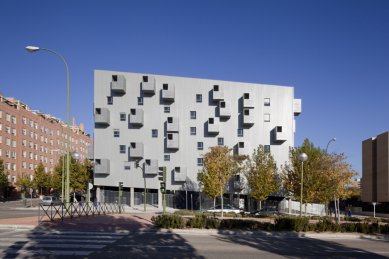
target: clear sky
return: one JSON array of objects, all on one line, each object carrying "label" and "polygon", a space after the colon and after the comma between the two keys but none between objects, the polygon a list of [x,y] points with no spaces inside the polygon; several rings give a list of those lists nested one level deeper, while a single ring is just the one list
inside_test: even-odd
[{"label": "clear sky", "polygon": [[295,87],[295,98],[302,98],[302,113],[297,119],[295,144],[299,146],[306,137],[323,148],[333,136],[338,139],[328,147],[330,152],[345,153],[353,167],[361,174],[361,141],[389,130],[389,0],[274,0],[240,1],[220,0],[174,1],[166,0],[146,1],[91,0],[73,1],[43,1],[1,0],[0,8],[0,90],[5,96],[18,98],[31,107],[66,120],[66,78],[64,64],[49,52],[28,53],[23,49],[27,45],[35,45],[56,50],[66,58],[70,67],[72,92],[71,113],[77,121],[85,124],[87,132],[93,134],[93,81],[94,69],[99,69],[258,83],[282,85]]}]

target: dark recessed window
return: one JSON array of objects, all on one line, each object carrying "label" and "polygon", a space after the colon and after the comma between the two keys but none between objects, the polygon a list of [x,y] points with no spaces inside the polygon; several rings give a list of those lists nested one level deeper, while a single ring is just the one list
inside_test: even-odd
[{"label": "dark recessed window", "polygon": [[196,111],[190,111],[190,119],[196,119]]},{"label": "dark recessed window", "polygon": [[117,75],[112,75],[112,81],[116,82],[118,77]]},{"label": "dark recessed window", "polygon": [[203,142],[197,142],[197,149],[199,150],[203,150]]},{"label": "dark recessed window", "polygon": [[168,140],[173,140],[173,135],[172,134],[168,134],[167,136]]},{"label": "dark recessed window", "polygon": [[237,136],[239,137],[243,137],[243,129],[242,128],[238,128],[237,131]]},{"label": "dark recessed window", "polygon": [[113,103],[113,97],[109,96],[107,96],[107,103],[108,105],[112,105]]},{"label": "dark recessed window", "polygon": [[214,124],[214,118],[209,118],[208,122],[210,123],[208,124]]},{"label": "dark recessed window", "polygon": [[153,138],[157,138],[158,136],[158,129],[152,129],[152,136]]},{"label": "dark recessed window", "polygon": [[96,114],[100,115],[101,113],[101,108],[97,108],[95,109],[96,113]]},{"label": "dark recessed window", "polygon": [[220,101],[220,106],[221,108],[225,108],[226,106],[226,104],[223,100],[221,103]]},{"label": "dark recessed window", "polygon": [[267,153],[271,152],[270,151],[270,145],[264,145],[264,151]]},{"label": "dark recessed window", "polygon": [[168,117],[167,120],[168,123],[173,123],[173,117]]},{"label": "dark recessed window", "polygon": [[277,126],[276,129],[277,132],[282,132],[282,126]]},{"label": "dark recessed window", "polygon": [[168,90],[168,84],[163,84],[163,90]]},{"label": "dark recessed window", "polygon": [[197,158],[197,165],[199,166],[203,166],[204,163],[203,158]]},{"label": "dark recessed window", "polygon": [[202,103],[202,95],[200,94],[196,94],[196,102],[198,103]]},{"label": "dark recessed window", "polygon": [[132,115],[136,115],[136,109],[130,109],[131,116]]},{"label": "dark recessed window", "polygon": [[170,113],[170,106],[164,106],[164,113]]},{"label": "dark recessed window", "polygon": [[126,113],[120,113],[120,121],[126,121]]},{"label": "dark recessed window", "polygon": [[270,106],[270,98],[264,98],[264,106]]},{"label": "dark recessed window", "polygon": [[219,85],[214,85],[213,88],[214,91],[219,91]]},{"label": "dark recessed window", "polygon": [[143,97],[138,97],[138,105],[143,105]]},{"label": "dark recessed window", "polygon": [[170,154],[164,154],[164,161],[170,161]]},{"label": "dark recessed window", "polygon": [[245,109],[244,111],[244,115],[248,116],[249,114],[250,116],[250,110],[249,109]]},{"label": "dark recessed window", "polygon": [[249,99],[249,93],[244,93],[244,99]]},{"label": "dark recessed window", "polygon": [[239,148],[244,148],[244,142],[239,142]]},{"label": "dark recessed window", "polygon": [[126,146],[124,145],[120,145],[120,153],[126,153]]},{"label": "dark recessed window", "polygon": [[196,127],[190,127],[190,135],[196,135]]},{"label": "dark recessed window", "polygon": [[142,80],[143,78],[143,82],[148,82],[148,76],[143,76]]},{"label": "dark recessed window", "polygon": [[114,129],[114,137],[120,137],[120,133],[119,129]]},{"label": "dark recessed window", "polygon": [[218,139],[218,144],[219,146],[223,146],[224,144],[224,138],[220,137]]}]

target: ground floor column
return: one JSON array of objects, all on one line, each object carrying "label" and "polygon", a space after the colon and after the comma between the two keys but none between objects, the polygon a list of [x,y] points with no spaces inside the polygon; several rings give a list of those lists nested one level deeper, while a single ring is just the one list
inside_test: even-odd
[{"label": "ground floor column", "polygon": [[161,191],[158,190],[157,192],[158,194],[158,209],[162,209],[161,210],[163,209],[162,195]]},{"label": "ground floor column", "polygon": [[135,206],[134,201],[135,201],[134,196],[134,187],[130,187],[130,206],[133,207]]},{"label": "ground floor column", "polygon": [[100,186],[97,186],[96,189],[96,200],[97,202],[101,202],[102,201],[101,192]]}]

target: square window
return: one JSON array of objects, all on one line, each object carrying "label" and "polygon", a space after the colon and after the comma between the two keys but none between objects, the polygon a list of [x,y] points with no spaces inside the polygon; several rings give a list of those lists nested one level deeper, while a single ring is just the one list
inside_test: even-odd
[{"label": "square window", "polygon": [[243,137],[243,128],[238,128],[237,131],[237,136],[239,137]]},{"label": "square window", "polygon": [[124,145],[120,145],[120,153],[125,154],[126,152],[126,146]]},{"label": "square window", "polygon": [[164,113],[170,113],[170,106],[164,106]]},{"label": "square window", "polygon": [[196,135],[196,127],[190,127],[190,135]]},{"label": "square window", "polygon": [[203,158],[197,158],[197,165],[199,166],[203,166],[204,164]]},{"label": "square window", "polygon": [[197,150],[203,150],[203,142],[197,142]]},{"label": "square window", "polygon": [[173,134],[169,133],[167,136],[168,140],[173,140]]},{"label": "square window", "polygon": [[280,132],[281,134],[282,130],[282,126],[277,126],[276,128],[276,132]]},{"label": "square window", "polygon": [[213,88],[214,91],[219,91],[219,85],[214,85]]},{"label": "square window", "polygon": [[118,76],[116,75],[112,75],[112,81],[117,82],[117,80]]},{"label": "square window", "polygon": [[264,106],[270,106],[270,98],[264,98]]},{"label": "square window", "polygon": [[126,113],[122,113],[124,112],[120,113],[120,121],[126,121]]},{"label": "square window", "polygon": [[170,154],[164,154],[164,161],[170,161]]},{"label": "square window", "polygon": [[143,105],[143,97],[139,97],[137,98],[138,104],[139,105]]},{"label": "square window", "polygon": [[238,147],[240,148],[244,148],[244,142],[239,142]]},{"label": "square window", "polygon": [[148,76],[143,76],[143,78],[142,76],[143,82],[148,82]]},{"label": "square window", "polygon": [[114,129],[114,137],[120,137],[120,133],[119,129]]},{"label": "square window", "polygon": [[157,138],[158,136],[158,129],[152,129],[152,136],[153,138]]},{"label": "square window", "polygon": [[224,138],[220,137],[218,139],[218,144],[219,146],[223,146],[224,144]]},{"label": "square window", "polygon": [[225,101],[221,101],[220,104],[220,108],[225,108],[226,106],[226,105]]},{"label": "square window", "polygon": [[264,121],[266,122],[270,122],[270,114],[269,113],[265,113],[264,116]]},{"label": "square window", "polygon": [[202,94],[196,94],[196,102],[198,103],[202,103]]},{"label": "square window", "polygon": [[163,90],[168,90],[168,84],[163,84]]},{"label": "square window", "polygon": [[267,153],[271,152],[270,151],[270,145],[264,145],[264,151]]},{"label": "square window", "polygon": [[247,116],[251,115],[250,114],[250,110],[249,109],[245,109],[244,111],[244,115]]},{"label": "square window", "polygon": [[196,111],[190,111],[190,119],[196,119]]},{"label": "square window", "polygon": [[214,118],[209,118],[208,123],[210,124],[214,124]]},{"label": "square window", "polygon": [[113,97],[109,96],[107,96],[107,103],[108,105],[112,105],[113,103]]},{"label": "square window", "polygon": [[168,117],[167,120],[168,123],[173,123],[173,117]]},{"label": "square window", "polygon": [[250,99],[249,94],[250,93],[244,93],[244,99]]}]

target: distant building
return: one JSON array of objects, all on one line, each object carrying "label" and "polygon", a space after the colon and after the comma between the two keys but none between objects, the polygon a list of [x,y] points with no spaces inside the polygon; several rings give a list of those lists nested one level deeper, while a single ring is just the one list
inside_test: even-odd
[{"label": "distant building", "polygon": [[[301,99],[294,99],[294,88],[281,86],[191,78],[95,70],[94,117],[95,126],[94,133],[94,183],[97,188],[97,197],[102,201],[111,202],[117,200],[119,182],[123,183],[123,202],[132,206],[141,203],[145,179],[149,196],[148,201],[160,204],[161,196],[159,191],[160,183],[158,179],[159,167],[167,167],[167,193],[184,192],[188,191],[199,192],[197,178],[198,173],[203,167],[203,155],[208,152],[210,147],[224,145],[232,148],[235,154],[251,155],[254,149],[262,144],[267,152],[271,152],[278,166],[289,160],[289,148],[294,146],[295,116],[301,113]],[[244,193],[243,178],[236,174],[228,185],[226,191],[229,195]],[[140,168],[135,167],[137,160]]]},{"label": "distant building", "polygon": [[365,202],[383,202],[381,203],[389,202],[389,132],[385,132],[375,137],[367,139],[362,142],[362,201]]},{"label": "distant building", "polygon": [[[34,171],[40,162],[42,162],[47,173],[51,172],[57,164],[61,156],[66,152],[67,142],[67,124],[64,122],[50,115],[31,109],[19,100],[12,98],[6,98],[0,94],[0,157],[4,162],[5,169],[9,174],[9,181],[11,185],[15,185],[17,178],[27,174],[33,180]],[[86,159],[87,146],[91,145],[91,140],[88,134],[84,132],[84,125],[76,126],[71,124],[70,144],[70,150],[79,152],[81,159]]]}]

